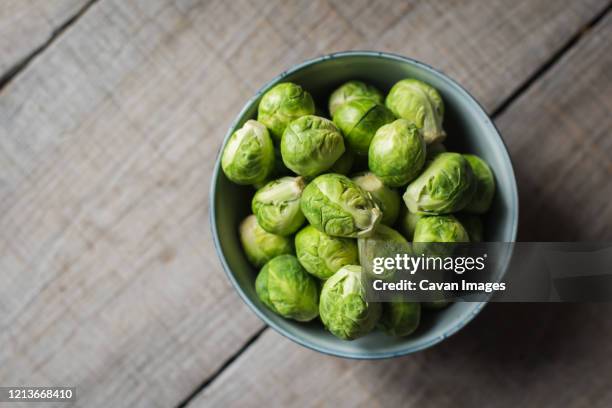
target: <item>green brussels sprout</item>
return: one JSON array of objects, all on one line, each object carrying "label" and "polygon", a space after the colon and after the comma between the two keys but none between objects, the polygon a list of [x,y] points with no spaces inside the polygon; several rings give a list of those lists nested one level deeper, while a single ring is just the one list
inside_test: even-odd
[{"label": "green brussels sprout", "polygon": [[255,215],[249,215],[240,225],[239,230],[240,240],[247,258],[252,265],[259,268],[274,257],[285,254],[292,254],[294,251],[293,240],[289,238],[269,233],[258,225]]},{"label": "green brussels sprout", "polygon": [[407,336],[415,332],[419,325],[421,314],[421,305],[417,302],[408,302],[397,301],[393,302],[384,303],[381,317],[378,325],[386,334],[393,336],[402,337]]},{"label": "green brussels sprout", "polygon": [[[371,265],[371,272],[376,276],[383,279],[388,279],[392,278],[396,271],[395,269],[389,269],[382,267],[382,270],[376,271],[374,267],[374,258],[393,258],[398,254],[410,254],[411,250],[410,245],[404,237],[400,233],[393,229],[384,225],[379,225],[371,236],[358,239],[358,247],[360,264],[365,267]],[[370,267],[366,270],[370,273]]]},{"label": "green brussels sprout", "polygon": [[295,233],[301,226],[304,222],[305,218],[300,209],[300,198],[305,187],[305,182],[303,177],[284,177],[270,182],[256,192],[252,201],[252,210],[256,217],[259,225],[268,232],[273,234],[285,236]]},{"label": "green brussels sprout", "polygon": [[397,117],[412,120],[422,131],[425,142],[428,144],[444,140],[446,135],[442,127],[444,112],[444,104],[440,95],[436,89],[425,83],[414,79],[405,79],[396,83],[391,89],[386,99],[385,104]]},{"label": "green brussels sprout", "polygon": [[329,102],[329,114],[333,117],[337,109],[346,103],[356,99],[369,99],[376,103],[381,104],[383,103],[383,95],[379,90],[372,86],[360,81],[353,80],[347,82],[338,88],[331,94]]},{"label": "green brussels sprout", "polygon": [[365,191],[370,193],[382,212],[381,223],[388,225],[393,225],[397,219],[399,215],[401,203],[401,199],[398,192],[384,185],[384,183],[371,172],[360,173],[351,178],[355,183]]},{"label": "green brussels sprout", "polygon": [[416,177],[425,163],[426,153],[425,143],[420,132],[412,122],[404,119],[400,119],[379,128],[370,144],[368,161],[370,170],[386,184],[391,187],[399,187],[405,185]]},{"label": "green brussels sprout", "polygon": [[254,120],[248,120],[243,126],[232,134],[224,148],[221,163],[224,174],[233,182],[239,184],[244,185],[255,184],[263,181],[272,173],[274,166],[274,149],[272,140],[266,127]]},{"label": "green brussels sprout", "polygon": [[380,221],[382,214],[370,194],[366,192],[345,176],[331,173],[319,176],[309,183],[303,192],[300,204],[303,213],[310,224],[328,235],[351,238],[366,236],[371,234]]},{"label": "green brussels sprout", "polygon": [[399,228],[402,233],[406,238],[407,240],[412,241],[414,236],[414,232],[416,227],[416,224],[420,218],[424,217],[424,215],[420,214],[413,213],[409,211],[403,206],[404,210],[400,218],[400,223]]},{"label": "green brussels sprout", "polygon": [[327,279],[345,265],[358,264],[358,257],[357,244],[353,239],[336,237],[330,236],[312,226],[307,226],[297,233],[295,240],[295,246],[298,259],[307,272],[323,280]]},{"label": "green brussels sprout", "polygon": [[453,215],[446,215],[442,216],[432,216],[422,217],[416,224],[414,235],[414,242],[425,243],[453,243],[470,242],[468,234],[462,224]]},{"label": "green brussels sprout", "polygon": [[333,121],[340,129],[343,133],[347,141],[349,147],[356,153],[360,155],[367,155],[370,143],[376,132],[383,125],[393,122],[395,118],[392,113],[386,107],[375,102],[369,99],[356,99],[346,103],[337,109],[333,116]]},{"label": "green brussels sprout", "polygon": [[460,153],[440,153],[427,165],[421,175],[409,184],[403,196],[404,201],[409,211],[413,213],[430,214],[447,214],[462,210],[471,200],[475,188],[474,177],[471,167],[465,158]]},{"label": "green brussels sprout", "polygon": [[482,214],[488,211],[491,205],[495,191],[495,182],[493,174],[486,162],[474,155],[468,154],[463,154],[464,158],[468,161],[475,177],[476,188],[471,200],[463,210],[467,212],[477,214]]},{"label": "green brussels sprout", "polygon": [[441,153],[447,152],[447,150],[443,143],[439,142],[436,142],[432,144],[427,146],[426,162],[431,161],[438,155]]},{"label": "green brussels sprout", "polygon": [[481,220],[479,216],[470,214],[457,214],[457,218],[463,226],[467,232],[469,237],[470,242],[483,242],[483,225]]},{"label": "green brussels sprout", "polygon": [[307,115],[299,118],[289,124],[284,132],[281,142],[281,155],[286,166],[294,172],[305,177],[313,177],[329,169],[342,155],[345,151],[344,140],[341,132],[330,120],[312,115]]},{"label": "green brussels sprout", "polygon": [[346,150],[342,155],[332,166],[329,170],[329,172],[339,174],[347,175],[351,170],[353,166],[354,160],[355,162],[355,157],[351,151]]},{"label": "green brussels sprout", "polygon": [[360,266],[354,265],[347,265],[340,269],[324,283],[320,298],[320,316],[323,323],[330,332],[337,337],[344,340],[353,340],[366,334],[374,328],[381,314],[381,303],[369,303],[365,298],[365,289],[362,282],[362,270]]},{"label": "green brussels sprout", "polygon": [[428,216],[420,218],[416,225],[413,241],[413,247],[416,253],[423,253],[430,257],[444,257],[452,255],[455,246],[447,243],[462,243],[469,242],[469,237],[467,231],[455,217],[451,215],[443,215],[441,216]]},{"label": "green brussels sprout", "polygon": [[291,255],[282,255],[274,258],[265,264],[256,278],[255,286],[258,297],[270,310],[284,317],[302,322],[309,321],[317,317],[319,313],[319,286],[317,281],[305,271],[296,258]]},{"label": "green brussels sprout", "polygon": [[314,114],[315,110],[314,102],[311,95],[300,86],[293,83],[288,82],[278,84],[266,92],[263,96],[258,107],[258,121],[264,124],[269,130],[275,140],[280,141],[286,127],[294,120],[302,116]]}]

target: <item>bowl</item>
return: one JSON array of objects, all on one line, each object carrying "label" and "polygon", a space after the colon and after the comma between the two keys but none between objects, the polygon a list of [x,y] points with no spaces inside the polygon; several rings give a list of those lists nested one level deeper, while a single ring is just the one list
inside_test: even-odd
[{"label": "bowl", "polygon": [[[446,108],[444,127],[449,135],[445,143],[450,150],[474,153],[484,158],[491,167],[496,177],[497,191],[492,207],[485,220],[485,241],[515,242],[518,220],[518,196],[515,178],[510,158],[501,136],[484,110],[470,94],[446,75],[422,63],[402,56],[379,52],[353,51],[332,54],[301,63],[271,80],[246,103],[225,136],[223,146],[231,134],[247,120],[256,118],[258,104],[264,92],[278,83],[288,81],[298,83],[312,94],[318,108],[326,110],[328,97],[335,88],[350,79],[359,79],[374,85],[386,93],[395,82],[408,77],[419,79],[435,87],[442,95]],[[485,302],[459,302],[437,312],[424,314],[422,323],[416,333],[406,338],[394,338],[377,331],[355,341],[344,341],[336,338],[324,329],[319,321],[304,324],[285,319],[268,310],[257,298],[254,286],[257,271],[247,261],[240,245],[238,234],[239,223],[250,213],[250,188],[233,185],[221,171],[220,153],[217,158],[211,183],[210,202],[211,227],[217,253],[228,278],[246,304],[266,323],[276,331],[299,344],[320,352],[341,357],[361,359],[389,358],[409,354],[432,346],[460,330],[484,308]],[[507,266],[508,258],[503,267]]]}]

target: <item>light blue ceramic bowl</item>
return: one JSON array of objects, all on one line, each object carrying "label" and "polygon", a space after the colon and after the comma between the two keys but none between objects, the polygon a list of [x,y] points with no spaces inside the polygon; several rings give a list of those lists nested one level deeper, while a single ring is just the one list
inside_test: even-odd
[{"label": "light blue ceramic bowl", "polygon": [[[407,77],[416,78],[432,85],[442,94],[446,108],[444,127],[448,134],[446,144],[449,150],[474,153],[484,158],[490,165],[496,177],[497,191],[492,209],[485,220],[486,241],[513,242],[516,238],[518,219],[518,201],[515,177],[507,150],[496,128],[482,108],[469,93],[445,75],[424,64],[401,56],[376,52],[341,52],[304,62],[274,78],[247,102],[226,134],[223,145],[232,133],[247,120],[256,117],[257,107],[262,94],[277,83],[287,81],[298,83],[312,94],[319,108],[326,112],[328,96],[337,86],[350,79],[359,79],[373,84],[386,93],[395,82]],[[480,312],[486,303],[456,303],[443,310],[426,314],[418,331],[408,338],[394,338],[377,331],[355,341],[341,341],[325,331],[319,321],[305,324],[284,319],[269,311],[257,298],[254,286],[257,271],[248,263],[242,251],[238,236],[238,225],[250,212],[250,199],[253,189],[232,184],[223,174],[218,156],[211,183],[211,201],[210,210],[212,231],[218,255],[227,275],[241,297],[262,320],[281,334],[306,347],[335,356],[362,359],[377,359],[406,355],[432,346],[460,330]]]}]

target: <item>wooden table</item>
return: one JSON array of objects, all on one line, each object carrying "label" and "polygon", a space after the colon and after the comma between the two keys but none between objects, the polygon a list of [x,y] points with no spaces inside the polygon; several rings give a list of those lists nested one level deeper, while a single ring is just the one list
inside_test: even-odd
[{"label": "wooden table", "polygon": [[239,299],[224,276],[212,246],[208,218],[208,192],[213,163],[225,131],[245,100],[277,73],[305,59],[343,49],[377,49],[410,56],[439,68],[465,86],[493,116],[511,152],[520,186],[521,240],[611,240],[612,232],[612,13],[606,0],[429,1],[337,0],[298,1],[96,0],[3,0],[0,11],[0,385],[75,385],[81,407],[261,406],[386,406],[443,407],[470,406],[612,407],[612,306],[607,304],[491,304],[462,332],[428,351],[393,360],[371,362],[337,359],[304,349],[266,328]]}]

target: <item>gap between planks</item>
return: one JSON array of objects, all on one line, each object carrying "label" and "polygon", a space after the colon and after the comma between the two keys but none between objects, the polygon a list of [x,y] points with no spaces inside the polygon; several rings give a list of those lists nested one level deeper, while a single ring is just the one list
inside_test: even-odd
[{"label": "gap between planks", "polygon": [[220,366],[215,372],[206,379],[190,394],[182,401],[178,404],[178,408],[186,407],[195,397],[209,385],[244,352],[261,337],[262,334],[269,328],[266,324],[260,329],[252,336],[251,336],[243,346]]},{"label": "gap between planks", "polygon": [[[551,69],[571,50],[575,47],[586,34],[590,31],[609,13],[612,8],[612,0],[605,8],[587,23],[578,29],[574,35],[554,53],[536,70],[522,83],[490,113],[490,118],[495,119],[505,112],[512,104],[517,99],[529,89],[545,74]],[[266,325],[249,338],[242,347],[222,364],[212,375],[207,378],[189,395],[177,405],[177,408],[181,408],[185,407],[200,393],[211,384],[232,364],[246,351],[254,344],[269,327]]]},{"label": "gap between planks", "polygon": [[590,31],[609,13],[612,8],[612,1],[605,8],[592,19],[578,30],[574,35],[570,37],[566,43],[562,46],[521,84],[506,98],[490,113],[490,117],[494,119],[501,115],[510,105],[544,75],[548,71]]},{"label": "gap between planks", "polygon": [[6,71],[0,75],[0,94],[4,88],[24,70],[25,70],[36,57],[42,53],[49,47],[71,26],[77,22],[98,0],[91,0],[85,4],[72,16],[55,29],[49,37],[43,44],[36,48],[24,58]]}]

